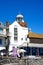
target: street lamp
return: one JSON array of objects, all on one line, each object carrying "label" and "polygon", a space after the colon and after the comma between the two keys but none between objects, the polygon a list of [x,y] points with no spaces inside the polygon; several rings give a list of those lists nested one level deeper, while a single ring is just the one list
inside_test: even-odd
[{"label": "street lamp", "polygon": [[29,42],[30,42],[29,38],[27,38],[27,54],[28,52]]}]

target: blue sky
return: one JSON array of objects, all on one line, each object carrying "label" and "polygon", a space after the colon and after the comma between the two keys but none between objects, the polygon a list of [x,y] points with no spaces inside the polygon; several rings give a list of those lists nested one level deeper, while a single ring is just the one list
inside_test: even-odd
[{"label": "blue sky", "polygon": [[7,20],[8,22],[9,20],[10,25],[15,19],[17,14],[20,12],[23,14],[24,18],[25,21],[28,27],[28,28],[32,28],[32,30],[34,33],[38,33],[43,34],[43,0],[0,0],[0,22],[3,22],[4,26]]}]

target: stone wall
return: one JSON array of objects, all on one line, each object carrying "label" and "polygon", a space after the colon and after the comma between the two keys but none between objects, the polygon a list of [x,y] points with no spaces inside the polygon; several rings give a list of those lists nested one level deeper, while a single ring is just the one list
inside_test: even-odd
[{"label": "stone wall", "polygon": [[43,59],[24,59],[22,58],[23,59],[18,58],[20,59],[9,58],[5,59],[7,58],[3,59],[0,59],[0,65],[43,65]]}]

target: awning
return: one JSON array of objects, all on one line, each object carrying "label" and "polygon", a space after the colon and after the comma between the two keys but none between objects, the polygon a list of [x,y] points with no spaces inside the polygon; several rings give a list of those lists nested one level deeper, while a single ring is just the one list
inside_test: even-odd
[{"label": "awning", "polygon": [[31,47],[43,47],[43,44],[39,43],[41,44],[37,43],[24,43],[18,47],[28,47],[26,46]]},{"label": "awning", "polygon": [[43,47],[43,44],[39,43],[41,44],[35,43],[29,43],[28,46],[31,47]]}]

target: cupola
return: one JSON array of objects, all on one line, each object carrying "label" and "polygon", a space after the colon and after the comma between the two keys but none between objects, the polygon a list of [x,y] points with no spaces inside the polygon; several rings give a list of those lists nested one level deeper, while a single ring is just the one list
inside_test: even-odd
[{"label": "cupola", "polygon": [[16,17],[16,21],[19,22],[24,22],[23,15],[19,13]]}]

